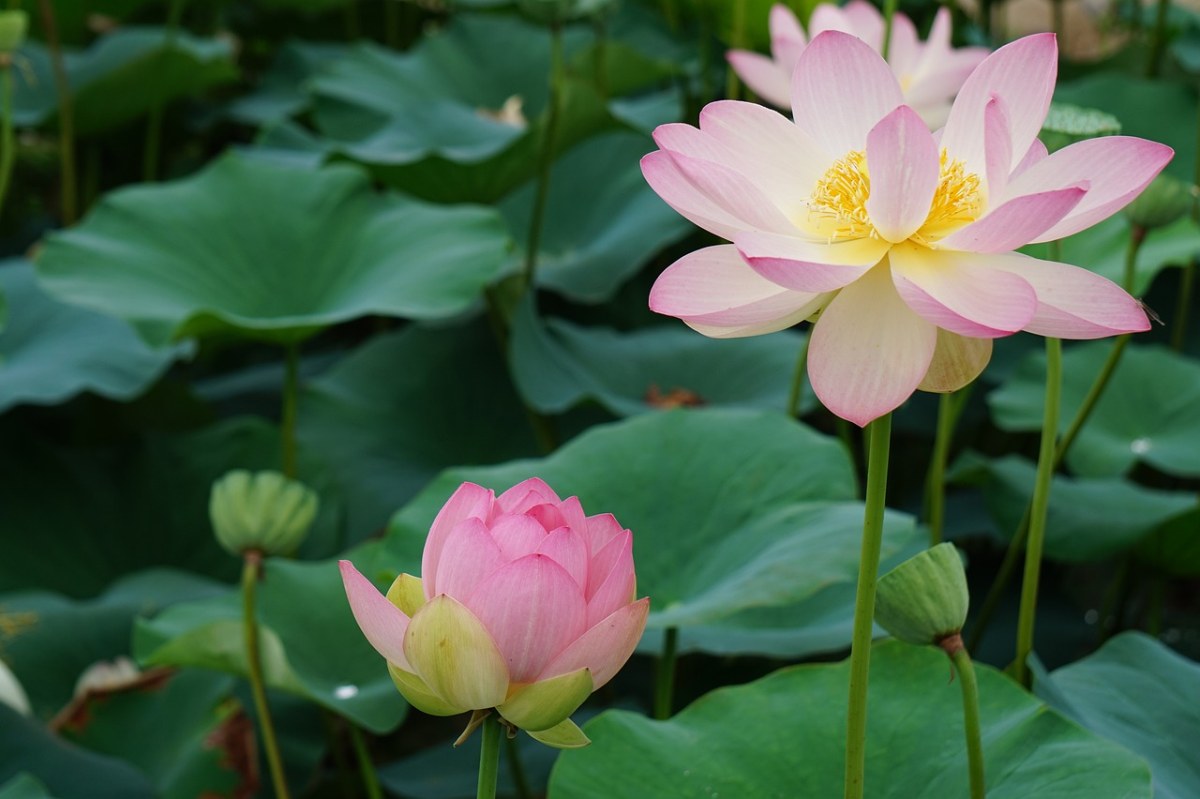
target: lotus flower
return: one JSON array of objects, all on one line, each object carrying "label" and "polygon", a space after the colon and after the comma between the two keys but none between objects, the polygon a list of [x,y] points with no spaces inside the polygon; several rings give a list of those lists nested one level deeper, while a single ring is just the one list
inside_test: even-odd
[{"label": "lotus flower", "polygon": [[1052,33],[1022,38],[995,52],[966,80],[942,132],[934,136],[908,104],[890,68],[866,43],[845,33],[828,31],[817,36],[799,56],[792,85],[794,121],[756,104],[728,101],[709,104],[701,113],[699,129],[683,124],[661,125],[654,133],[660,150],[643,157],[643,174],[657,193],[683,216],[732,243],[691,252],[667,268],[652,287],[649,306],[715,338],[763,334],[814,318],[807,368],[817,397],[834,413],[861,426],[901,405],[916,389],[954,391],[977,377],[990,359],[992,339],[1021,331],[1062,338],[1086,339],[1149,329],[1141,304],[1114,283],[1085,269],[1011,252],[1022,245],[1059,239],[1089,227],[1124,207],[1161,171],[1174,152],[1166,146],[1136,138],[1115,136],[1081,141],[1049,155],[1037,136],[1048,109],[1056,78],[1057,46]]},{"label": "lotus flower", "polygon": [[344,585],[355,618],[369,642],[385,658],[398,689],[412,705],[425,712],[442,716],[494,708],[510,725],[524,729],[540,741],[560,747],[585,745],[588,741],[568,717],[595,690],[609,681],[630,657],[641,636],[649,609],[648,597],[637,601],[631,535],[609,514],[586,517],[577,498],[560,499],[543,481],[531,478],[496,497],[492,491],[470,483],[458,487],[434,520],[423,551],[421,580],[403,573],[384,597],[349,561],[340,561]]},{"label": "lotus flower", "polygon": [[[932,129],[944,124],[952,101],[967,77],[989,53],[982,47],[951,48],[951,14],[944,6],[937,12],[926,43],[922,43],[911,20],[902,13],[895,13],[888,51],[888,62],[903,91],[904,101],[918,113]],[[748,51],[734,50],[727,53],[728,62],[745,84],[763,99],[779,108],[789,108],[791,101],[790,86],[795,66],[808,40],[795,14],[784,5],[774,5],[769,16],[772,58]],[[813,10],[808,27],[812,38],[827,30],[841,31],[856,36],[877,52],[882,52],[885,24],[884,19],[874,5],[863,0],[851,0],[843,9],[831,4],[820,4]]]}]

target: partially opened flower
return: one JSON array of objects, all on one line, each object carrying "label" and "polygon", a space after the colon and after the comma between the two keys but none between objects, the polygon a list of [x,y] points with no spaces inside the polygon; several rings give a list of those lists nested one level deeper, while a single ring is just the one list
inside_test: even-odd
[{"label": "partially opened flower", "polygon": [[[937,13],[926,41],[921,43],[913,22],[902,13],[895,13],[888,49],[888,62],[903,92],[904,102],[913,108],[932,129],[944,124],[952,101],[968,76],[988,54],[988,49],[980,47],[951,48],[951,16],[948,8],[942,6]],[[780,108],[789,108],[791,101],[790,85],[795,66],[808,41],[795,13],[780,3],[771,9],[769,20],[772,58],[744,50],[732,50],[727,53],[728,62],[745,84],[764,100]],[[884,18],[875,6],[864,0],[852,0],[843,7],[828,3],[819,4],[813,11],[807,28],[812,38],[827,30],[841,31],[856,36],[877,52],[882,52],[885,26]]]},{"label": "partially opened flower", "polygon": [[423,551],[422,578],[401,574],[385,597],[347,561],[341,561],[342,578],[356,621],[373,647],[384,656],[398,689],[413,706],[434,716],[494,709],[508,722],[546,743],[559,747],[584,745],[588,741],[568,717],[595,690],[609,681],[631,656],[645,626],[650,600],[637,600],[631,535],[609,514],[586,517],[577,498],[561,500],[543,481],[531,478],[496,497],[491,490],[466,482],[452,495],[433,522]]},{"label": "partially opened flower", "polygon": [[1029,36],[994,52],[966,81],[940,134],[932,134],[903,97],[898,82],[878,54],[856,37],[833,31],[818,35],[798,58],[792,89],[794,122],[759,105],[723,100],[703,109],[699,129],[683,124],[661,125],[654,133],[660,149],[642,159],[644,177],[664,200],[694,223],[732,242],[690,253],[666,269],[651,289],[650,307],[713,337],[747,336],[779,330],[815,318],[808,359],[809,378],[817,396],[836,414],[861,426],[901,405],[916,389],[954,391],[979,375],[990,358],[992,339],[1022,330],[1059,338],[1086,339],[1149,329],[1141,304],[1114,283],[1085,269],[1011,252],[1024,244],[1062,239],[1111,215],[1131,201],[1171,159],[1172,149],[1143,139],[1116,136],[1082,141],[1049,155],[1037,136],[1055,85],[1057,48],[1053,34]]}]

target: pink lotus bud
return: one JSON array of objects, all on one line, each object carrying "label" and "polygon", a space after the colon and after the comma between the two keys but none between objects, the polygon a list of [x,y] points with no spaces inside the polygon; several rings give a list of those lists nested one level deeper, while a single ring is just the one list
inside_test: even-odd
[{"label": "pink lotus bud", "polygon": [[385,658],[398,689],[414,707],[431,714],[443,716],[494,708],[506,721],[548,744],[561,747],[584,746],[588,740],[568,718],[591,693],[610,680],[630,657],[640,638],[648,616],[649,598],[637,599],[631,535],[609,514],[586,517],[577,498],[560,499],[545,483],[534,477],[497,496],[490,490],[467,482],[460,486],[445,504],[430,528],[422,559],[422,578],[400,574],[385,597],[347,561],[341,561],[342,578],[355,619],[371,644]]}]

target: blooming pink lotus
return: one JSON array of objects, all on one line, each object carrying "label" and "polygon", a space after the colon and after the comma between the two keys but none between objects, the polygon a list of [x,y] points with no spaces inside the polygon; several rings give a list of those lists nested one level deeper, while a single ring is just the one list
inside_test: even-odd
[{"label": "blooming pink lotus", "polygon": [[[911,20],[903,14],[895,13],[888,51],[888,62],[901,87],[905,100],[933,129],[944,124],[953,99],[967,77],[989,53],[982,47],[951,48],[951,13],[944,7],[937,12],[926,43],[922,43]],[[775,5],[769,14],[772,58],[748,51],[734,49],[726,54],[728,62],[746,85],[766,101],[780,108],[788,108],[791,103],[790,86],[795,66],[808,40],[795,14],[784,5]],[[814,37],[827,30],[842,31],[856,36],[877,52],[882,52],[885,24],[884,18],[874,5],[864,0],[852,0],[842,8],[828,2],[815,7],[810,18],[809,33]]]},{"label": "blooming pink lotus", "polygon": [[669,123],[654,131],[659,150],[643,158],[643,174],[657,193],[683,216],[730,242],[688,254],[664,270],[651,291],[650,306],[713,338],[769,333],[814,318],[808,364],[810,381],[818,397],[836,414],[861,426],[899,406],[916,390],[954,391],[979,375],[991,357],[991,339],[1023,330],[1052,337],[1084,339],[1145,330],[1150,325],[1139,303],[1114,283],[1085,269],[1011,252],[1025,244],[1060,239],[1106,218],[1131,201],[1163,168],[1174,152],[1164,145],[1132,137],[1108,137],[1082,141],[1049,155],[1037,137],[1055,85],[1058,46],[1052,33],[1017,40],[989,56],[966,81],[941,132],[933,135],[908,104],[890,68],[866,43],[845,33],[830,31],[818,35],[798,57],[792,88],[794,122],[755,103],[714,102],[702,110],[699,127]]},{"label": "blooming pink lotus", "polygon": [[648,597],[637,601],[631,535],[609,514],[586,517],[577,498],[560,499],[543,481],[530,478],[496,497],[491,490],[467,482],[460,486],[441,509],[430,529],[422,559],[423,579],[401,574],[384,597],[349,561],[341,561],[341,572],[353,614],[368,641],[385,658],[398,689],[412,705],[429,714],[442,716],[494,708],[508,722],[551,746],[583,746],[588,740],[568,717],[592,692],[609,681],[630,657],[642,634],[650,607]]}]

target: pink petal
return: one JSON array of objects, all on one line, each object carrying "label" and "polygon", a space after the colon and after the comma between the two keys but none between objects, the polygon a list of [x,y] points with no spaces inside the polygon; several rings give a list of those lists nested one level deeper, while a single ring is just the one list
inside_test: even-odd
[{"label": "pink petal", "polygon": [[489,517],[494,499],[494,493],[489,489],[470,483],[463,483],[446,502],[433,521],[422,555],[422,571],[426,600],[435,596],[435,577],[441,552],[446,539],[457,524],[467,518],[477,518],[485,520]]},{"label": "pink petal", "polygon": [[[636,585],[631,534],[613,542],[621,545],[613,552],[616,556],[608,573],[595,589],[589,592],[587,600],[587,623],[589,627],[607,616],[618,608],[631,602],[636,590]],[[592,587],[595,573],[589,573],[589,588]]]},{"label": "pink petal", "polygon": [[736,235],[735,243],[741,255],[756,273],[779,286],[801,292],[819,293],[838,289],[857,279],[878,262],[886,254],[889,244],[881,239],[865,238],[828,244],[791,236],[768,233],[747,232]]},{"label": "pink petal", "polygon": [[883,238],[891,242],[902,242],[918,230],[926,220],[939,179],[939,152],[931,134],[922,119],[909,107],[901,106],[889,114],[872,129],[867,140],[867,164],[871,182],[870,192],[866,205],[872,224]]},{"label": "pink petal", "polygon": [[580,533],[585,535],[587,528],[587,517],[583,510],[580,500],[575,495],[563,500],[559,506],[559,510],[567,526]]},{"label": "pink petal", "polygon": [[811,335],[808,367],[810,382],[821,401],[835,414],[861,426],[895,409],[913,393],[929,369],[936,342],[936,327],[909,309],[894,289],[887,264],[882,264],[840,291],[818,320]]},{"label": "pink petal", "polygon": [[780,40],[799,43],[803,47],[807,42],[807,37],[795,13],[787,6],[781,3],[775,3],[770,10],[768,20],[768,25],[772,42]]},{"label": "pink petal", "polygon": [[410,619],[388,600],[347,560],[339,560],[339,566],[348,601],[357,624],[372,647],[389,662],[406,671],[414,670],[404,654],[403,645]]},{"label": "pink petal", "polygon": [[[468,518],[459,523],[447,538],[439,561],[436,576],[436,595],[448,595],[461,602],[490,574],[512,558],[505,555],[485,523],[475,518]],[[434,582],[427,575],[426,582]]]},{"label": "pink petal", "polygon": [[985,214],[982,218],[956,231],[938,242],[938,248],[984,253],[1008,252],[1031,242],[1064,217],[1079,204],[1087,191],[1087,185],[1082,185],[1014,197]]},{"label": "pink petal", "polygon": [[550,531],[560,527],[568,526],[566,518],[560,509],[561,503],[557,502],[553,504],[546,503],[534,506],[525,511],[525,515],[536,521],[546,531]]},{"label": "pink petal", "polygon": [[587,525],[586,536],[589,547],[589,555],[594,556],[616,537],[628,532],[616,519],[612,514],[599,514],[587,518]]},{"label": "pink petal", "polygon": [[541,478],[531,477],[513,486],[504,492],[497,498],[496,504],[503,513],[517,514],[523,513],[533,506],[546,503],[557,503],[561,501],[557,494]]},{"label": "pink petal", "polygon": [[590,556],[587,543],[582,534],[568,527],[563,527],[553,531],[544,538],[537,552],[550,558],[560,565],[576,582],[581,594],[586,590],[588,576]]},{"label": "pink petal", "polygon": [[872,4],[863,0],[852,0],[844,6],[843,11],[850,27],[850,32],[862,40],[876,52],[881,51],[885,25],[883,17],[879,10]]},{"label": "pink petal", "polygon": [[789,327],[814,313],[817,295],[789,290],[758,275],[740,256],[733,245],[722,245],[699,250],[686,255],[666,269],[655,282],[650,292],[649,305],[655,312],[680,318],[693,327],[703,327],[706,335],[726,337],[764,333]]},{"label": "pink petal", "polygon": [[788,108],[790,103],[790,73],[785,66],[761,54],[743,50],[731,50],[726,53],[726,60],[741,80],[761,99],[779,108]]},{"label": "pink petal", "polygon": [[[838,31],[862,38],[861,34],[855,31],[844,10],[834,3],[819,3],[813,10],[809,18],[808,28],[810,35],[810,41],[825,31]],[[878,50],[878,44],[874,49]]]},{"label": "pink petal", "polygon": [[1140,303],[1112,281],[1080,267],[1056,262],[1039,260],[1017,253],[986,256],[989,266],[1019,275],[1034,287],[1039,303],[1034,317],[1024,330],[1040,335],[1069,339],[1095,339],[1128,332],[1142,332],[1150,329],[1150,323]]},{"label": "pink petal", "polygon": [[987,366],[993,350],[993,340],[965,337],[940,328],[937,333],[937,343],[929,369],[918,388],[923,391],[942,393],[947,393],[959,390],[977,378]]},{"label": "pink petal", "polygon": [[589,668],[596,690],[607,683],[629,659],[641,638],[649,612],[649,598],[643,598],[618,610],[589,629],[549,662],[537,679],[542,680],[584,668]]},{"label": "pink petal", "polygon": [[969,254],[936,250],[910,245],[897,245],[889,254],[894,284],[901,297],[910,308],[938,327],[972,338],[992,338],[1011,334],[1023,329],[1033,318],[1037,305],[1037,299],[1033,286],[1017,275],[974,262]]},{"label": "pink petal", "polygon": [[798,59],[792,82],[792,100],[793,116],[798,127],[805,132],[832,158],[840,158],[852,151],[865,149],[868,132],[886,115],[903,102],[901,91],[889,67],[871,47],[853,36],[835,31],[828,31],[815,37]]},{"label": "pink petal", "polygon": [[506,661],[512,682],[530,682],[539,674],[550,660],[586,630],[586,605],[575,581],[562,567],[545,555],[533,554],[508,563],[495,572],[470,595],[465,604],[490,632]]},{"label": "pink petal", "polygon": [[1012,152],[1009,117],[1003,99],[995,95],[985,106],[984,117],[984,127],[986,170],[985,174],[988,196],[998,198],[1002,196],[1012,170]]},{"label": "pink petal", "polygon": [[1045,118],[1054,89],[1057,70],[1057,45],[1053,34],[1037,34],[1019,39],[999,49],[986,58],[965,81],[951,110],[941,143],[952,158],[963,160],[968,172],[981,175],[986,173],[984,108],[996,95],[1003,100],[1009,118],[1011,150],[1013,154],[1024,154],[1037,135]]},{"label": "pink petal", "polygon": [[1048,150],[1045,144],[1039,139],[1035,139],[1021,160],[1013,171],[1009,178],[1010,182],[1036,164],[1048,157]]},{"label": "pink petal", "polygon": [[500,517],[490,525],[490,535],[500,548],[506,561],[511,561],[532,554],[537,551],[547,535],[547,529],[535,519],[526,514],[514,515],[506,515]]},{"label": "pink petal", "polygon": [[1076,233],[1112,215],[1133,200],[1162,171],[1175,152],[1165,145],[1134,137],[1114,136],[1091,139],[1075,143],[1044,158],[1012,181],[1006,192],[1008,196],[1057,188],[1088,181],[1089,187],[1085,196],[1063,219],[1039,235],[1034,241],[1051,241]]},{"label": "pink petal", "polygon": [[589,567],[587,587],[584,595],[586,600],[590,601],[608,579],[617,566],[627,561],[632,565],[632,533],[624,529],[620,534],[612,538],[600,549],[593,553]]},{"label": "pink petal", "polygon": [[898,80],[911,73],[916,67],[921,54],[921,46],[915,26],[907,16],[897,12],[893,17],[893,26],[890,40],[887,60]]}]

